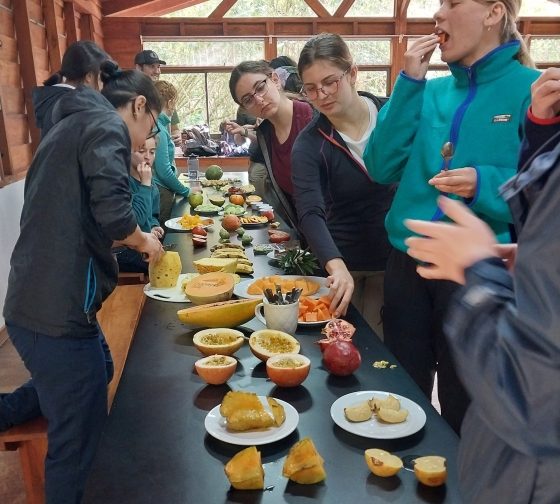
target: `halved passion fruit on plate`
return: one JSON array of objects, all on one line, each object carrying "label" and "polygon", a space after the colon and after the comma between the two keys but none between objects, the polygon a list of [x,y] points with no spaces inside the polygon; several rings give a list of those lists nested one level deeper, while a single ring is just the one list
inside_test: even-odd
[{"label": "halved passion fruit on plate", "polygon": [[266,362],[267,373],[272,382],[281,387],[294,387],[300,385],[309,375],[311,361],[306,357],[299,354],[280,354],[270,357]]},{"label": "halved passion fruit on plate", "polygon": [[199,351],[205,355],[232,355],[243,346],[245,337],[242,332],[227,328],[214,328],[200,331],[193,336],[193,341],[194,345]]},{"label": "halved passion fruit on plate", "polygon": [[195,368],[200,377],[209,384],[219,385],[228,381],[235,372],[237,364],[237,360],[231,356],[225,355],[214,355],[200,359],[195,362]]},{"label": "halved passion fruit on plate", "polygon": [[253,354],[262,361],[266,361],[271,357],[278,354],[298,354],[300,350],[300,344],[294,337],[284,332],[267,329],[254,332],[251,336],[249,342],[250,348]]}]

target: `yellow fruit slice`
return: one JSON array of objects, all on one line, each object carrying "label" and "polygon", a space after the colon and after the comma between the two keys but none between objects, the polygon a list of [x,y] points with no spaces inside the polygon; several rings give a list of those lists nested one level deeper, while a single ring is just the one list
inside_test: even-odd
[{"label": "yellow fruit slice", "polygon": [[375,412],[381,408],[383,408],[398,411],[400,408],[400,401],[391,395],[389,394],[387,398],[383,399],[375,398],[375,397],[370,400],[370,406]]},{"label": "yellow fruit slice", "polygon": [[251,446],[238,453],[229,461],[225,467],[225,473],[233,487],[240,490],[255,490],[264,488],[264,472],[261,461],[261,454],[257,450],[255,446]]},{"label": "yellow fruit slice", "polygon": [[439,486],[445,483],[447,478],[446,463],[446,458],[439,456],[428,456],[415,459],[414,464],[414,472],[418,480],[425,485],[434,487]]},{"label": "yellow fruit slice", "polygon": [[344,413],[347,419],[352,422],[361,422],[366,421],[371,419],[373,415],[373,412],[370,406],[370,401],[365,401],[353,407],[344,408]]},{"label": "yellow fruit slice", "polygon": [[390,409],[384,408],[380,408],[377,412],[378,419],[384,422],[393,424],[400,423],[404,422],[408,416],[408,410],[402,409],[397,411]]},{"label": "yellow fruit slice", "polygon": [[238,326],[247,322],[255,316],[254,312],[255,308],[261,301],[261,299],[244,299],[240,300],[228,301],[204,305],[181,310],[177,312],[178,318],[185,323],[213,328],[229,328]]},{"label": "yellow fruit slice", "polygon": [[371,471],[378,476],[383,477],[389,477],[398,473],[403,466],[402,460],[398,457],[389,453],[389,452],[379,449],[369,449],[365,451],[365,457],[366,463]]}]

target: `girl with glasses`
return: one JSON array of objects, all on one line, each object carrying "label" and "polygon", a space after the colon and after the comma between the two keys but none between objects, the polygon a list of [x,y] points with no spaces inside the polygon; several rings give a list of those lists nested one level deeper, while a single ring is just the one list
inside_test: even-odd
[{"label": "girl with glasses", "polygon": [[381,186],[369,176],[363,164],[362,155],[365,144],[376,124],[378,111],[386,100],[356,89],[358,71],[346,44],[339,35],[327,33],[316,36],[308,41],[300,54],[298,68],[303,84],[302,92],[319,113],[297,139],[292,152],[293,180],[300,229],[328,274],[326,286],[330,287],[331,312],[344,316],[351,301],[377,334],[383,336],[380,313],[383,301],[383,272],[391,248],[384,227],[384,220],[393,198],[395,186]]},{"label": "girl with glasses", "polygon": [[265,184],[265,197],[277,210],[291,227],[296,228],[297,220],[294,203],[294,189],[292,183],[291,152],[296,138],[313,116],[313,108],[306,101],[293,100],[283,91],[279,77],[265,61],[246,61],[235,67],[231,74],[229,84],[231,95],[234,101],[256,117],[263,119],[256,131],[258,144],[262,152],[268,174]]},{"label": "girl with glasses", "polygon": [[27,174],[19,237],[13,252],[3,314],[8,334],[30,373],[32,379],[12,393],[0,395],[0,431],[6,430],[41,414],[48,420],[48,453],[45,463],[45,500],[47,504],[80,503],[107,415],[107,386],[113,376],[113,365],[109,349],[96,319],[96,314],[117,284],[118,268],[111,251],[112,243],[119,242],[149,256],[147,261],[158,261],[164,252],[157,237],[140,229],[132,208],[128,174],[132,151],[140,149],[155,126],[149,110],[160,113],[159,97],[150,79],[139,71],[121,71],[113,61],[104,61],[99,67],[104,90],[100,93],[84,85],[62,97],[54,111],[54,126],[40,144]]},{"label": "girl with glasses", "polygon": [[[469,399],[457,376],[443,333],[443,323],[451,298],[459,286],[455,282],[422,279],[416,271],[418,263],[406,254],[405,240],[412,235],[403,222],[408,218],[438,221],[444,216],[437,203],[440,193],[461,200],[489,225],[502,243],[511,241],[509,225],[513,219],[505,201],[498,197],[499,187],[516,173],[517,155],[523,131],[523,120],[530,101],[530,87],[538,76],[515,24],[521,5],[521,0],[443,0],[434,17],[436,24],[433,34],[421,37],[412,44],[405,55],[405,68],[398,78],[389,101],[380,114],[377,127],[369,141],[364,157],[369,173],[381,183],[399,183],[397,195],[385,222],[394,249],[389,259],[386,273],[384,319],[386,343],[427,397],[431,397],[435,370],[438,374],[438,392],[442,415],[458,434]],[[426,76],[431,56],[438,45],[452,75],[427,81]]]},{"label": "girl with glasses", "polygon": [[190,189],[182,184],[178,179],[178,173],[175,163],[175,146],[170,134],[169,127],[171,123],[171,118],[175,110],[178,92],[173,84],[161,80],[154,83],[160,97],[161,112],[157,119],[160,141],[156,151],[155,159],[153,167],[154,171],[153,181],[158,189],[160,194],[159,224],[163,228],[166,221],[170,219],[172,209],[176,193],[187,198],[190,193]]}]

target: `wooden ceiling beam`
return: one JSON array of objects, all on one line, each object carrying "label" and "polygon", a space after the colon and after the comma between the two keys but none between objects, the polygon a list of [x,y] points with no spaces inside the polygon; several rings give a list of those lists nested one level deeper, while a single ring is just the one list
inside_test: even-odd
[{"label": "wooden ceiling beam", "polygon": [[127,12],[136,8],[159,2],[156,0],[111,0],[103,3],[103,12],[102,10],[104,16],[122,15],[127,15]]},{"label": "wooden ceiling beam", "polygon": [[237,1],[238,0],[223,0],[208,17],[212,19],[221,18],[233,7]]},{"label": "wooden ceiling beam", "polygon": [[319,0],[304,0],[306,4],[310,7],[317,16],[321,18],[328,18],[332,17],[331,15]]},{"label": "wooden ceiling beam", "polygon": [[[103,15],[102,11],[97,4],[90,0],[64,0],[64,3],[73,3],[77,11],[84,14],[89,14],[94,16],[99,19],[102,19]],[[113,3],[112,1],[107,3]]]},{"label": "wooden ceiling beam", "polygon": [[172,12],[205,2],[207,0],[154,0],[149,3],[141,5],[113,14],[107,17],[134,17],[163,16]]},{"label": "wooden ceiling beam", "polygon": [[355,0],[343,0],[333,15],[333,17],[344,17],[355,2]]}]

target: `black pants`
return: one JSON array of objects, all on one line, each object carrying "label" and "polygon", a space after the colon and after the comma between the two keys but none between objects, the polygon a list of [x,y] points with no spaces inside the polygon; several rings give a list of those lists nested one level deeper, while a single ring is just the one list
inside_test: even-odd
[{"label": "black pants", "polygon": [[160,203],[159,216],[158,218],[160,226],[165,230],[165,222],[171,218],[172,209],[175,198],[175,193],[168,189],[158,185],[157,186],[160,196]]},{"label": "black pants", "polygon": [[148,273],[148,267],[149,263],[143,260],[140,252],[132,249],[125,248],[122,250],[118,250],[115,254],[119,267],[119,272],[138,273]]},{"label": "black pants", "polygon": [[52,337],[12,325],[7,320],[6,325],[8,334],[31,376],[31,380],[13,392],[0,397],[0,430],[4,430],[36,416],[42,413],[48,421],[48,451],[45,463],[45,490],[46,504],[76,504],[80,503],[107,416],[107,387],[113,376],[114,367],[109,348],[100,329],[97,337],[85,338],[63,337]]},{"label": "black pants", "polygon": [[438,393],[442,416],[455,431],[459,435],[462,421],[470,400],[456,373],[455,366],[442,327],[451,299],[460,286],[454,282],[439,280],[425,280],[416,273],[417,262],[401,251],[393,249],[389,257],[386,269],[384,291],[385,295],[383,316],[385,343],[427,397],[431,397],[436,370],[438,374]]}]

